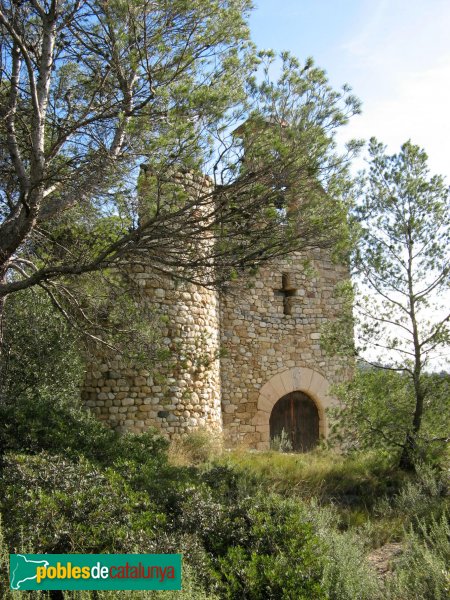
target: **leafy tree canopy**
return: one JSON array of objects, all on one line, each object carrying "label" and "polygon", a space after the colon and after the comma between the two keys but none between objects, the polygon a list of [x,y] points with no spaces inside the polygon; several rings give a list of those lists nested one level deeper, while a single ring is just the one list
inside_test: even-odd
[{"label": "leafy tree canopy", "polygon": [[[268,76],[275,58],[271,53],[257,53],[250,41],[246,19],[251,5],[247,0],[177,0],[173,2],[141,0],[86,1],[34,0],[30,2],[0,1],[2,124],[0,128],[0,297],[39,283],[57,296],[72,276],[113,266],[119,268],[143,261],[166,272],[203,283],[215,283],[230,276],[230,272],[297,248],[333,244],[345,228],[345,213],[340,197],[346,178],[346,158],[335,154],[333,132],[360,108],[347,87],[338,93],[330,88],[324,73],[308,60],[304,66],[285,52],[277,81]],[[218,185],[194,199],[173,184],[173,172],[190,168],[210,174]],[[149,205],[146,219],[139,218],[138,179],[140,166],[145,164],[150,178],[146,201]],[[236,124],[250,117],[259,135],[230,135]],[[213,234],[218,243],[197,254],[185,251]],[[279,202],[287,191],[297,202],[287,214]],[[244,148],[250,160],[243,160]],[[204,269],[214,263],[216,270]]]},{"label": "leafy tree canopy", "polygon": [[[343,335],[341,326],[332,325],[328,337],[335,349],[354,352],[360,356],[365,352],[365,357],[377,367],[402,373],[405,377],[394,381],[403,389],[398,398],[398,410],[403,411],[400,429],[404,431],[403,439],[395,441],[403,447],[402,463],[406,468],[411,466],[419,440],[424,441],[422,427],[424,410],[438,398],[435,391],[437,379],[427,376],[427,372],[449,365],[445,353],[450,340],[448,297],[450,281],[450,191],[442,176],[430,175],[425,151],[407,141],[398,154],[388,155],[384,146],[373,138],[370,142],[370,171],[359,179],[359,200],[353,213],[354,225],[360,235],[352,257],[355,282],[353,293],[346,296],[354,305],[353,314],[357,332],[356,349],[348,335],[348,321]],[[441,443],[449,440],[443,432],[438,435],[427,435],[427,443]]]}]

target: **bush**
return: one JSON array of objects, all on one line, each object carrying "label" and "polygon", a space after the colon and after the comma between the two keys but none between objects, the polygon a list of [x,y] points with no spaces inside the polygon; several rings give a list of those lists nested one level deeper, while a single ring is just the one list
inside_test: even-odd
[{"label": "bush", "polygon": [[283,428],[280,435],[272,438],[270,442],[270,446],[271,450],[276,451],[288,453],[286,452],[292,452],[293,448],[292,443],[289,437],[284,428]]},{"label": "bush", "polygon": [[4,448],[16,452],[37,453],[43,451],[62,453],[73,458],[81,454],[92,460],[103,462],[108,461],[119,440],[118,435],[107,429],[92,415],[86,412],[80,407],[78,399],[40,394],[17,397],[14,402],[6,401],[0,404],[0,418],[2,422],[2,433]]},{"label": "bush", "polygon": [[[393,371],[373,368],[357,370],[352,380],[336,387],[335,393],[341,402],[340,408],[329,410],[329,416],[333,422],[329,441],[346,450],[359,450],[376,449],[389,452],[394,458],[398,458],[406,439],[407,433],[411,427],[415,403],[414,394],[410,378]],[[450,426],[450,405],[448,401],[450,385],[450,374],[424,374],[422,383],[426,393],[423,416],[420,435],[417,440],[417,460],[439,462],[445,455],[445,444]]]},{"label": "bush", "polygon": [[351,531],[340,533],[330,528],[324,537],[326,548],[324,559],[324,568],[321,582],[327,597],[333,600],[370,600],[385,599],[375,573],[370,566],[365,556],[365,545],[361,537]]},{"label": "bush", "polygon": [[427,520],[435,518],[439,520],[446,506],[447,484],[444,480],[444,475],[430,466],[423,463],[416,465],[416,476],[405,483],[393,500],[393,509],[402,514],[408,515],[411,520],[419,520],[423,519]]},{"label": "bush", "polygon": [[42,290],[37,290],[20,292],[7,298],[4,317],[4,334],[0,356],[0,450],[39,451],[43,445],[50,449],[53,441],[60,447],[66,435],[74,436],[77,429],[72,417],[62,430],[63,421],[57,420],[60,407],[67,407],[78,398],[83,368],[75,337],[62,316],[52,307],[48,298]]},{"label": "bush", "polygon": [[222,497],[222,502],[218,502],[216,494],[203,487],[190,491],[182,507],[176,527],[187,532],[196,532],[206,551],[211,557],[210,564],[203,574],[206,585],[213,572],[215,581],[215,589],[222,598],[276,599],[289,598],[324,598],[320,585],[321,564],[320,559],[322,548],[313,526],[307,519],[301,503],[272,494],[257,493],[250,497],[242,498]]},{"label": "bush", "polygon": [[439,521],[432,519],[429,525],[420,520],[415,530],[411,527],[407,533],[404,552],[394,565],[394,576],[388,583],[389,596],[394,600],[447,600],[450,595],[450,529],[447,514],[443,514]]},{"label": "bush", "polygon": [[179,465],[198,465],[204,463],[209,462],[221,454],[222,446],[220,436],[213,432],[205,429],[199,429],[188,434],[172,443],[170,449],[170,458],[173,463]]},{"label": "bush", "polygon": [[32,289],[8,296],[5,306],[4,321],[4,332],[0,357],[0,449],[20,452],[35,453],[45,450],[52,453],[63,453],[73,458],[79,454],[104,463],[113,460],[122,449],[131,450],[123,444],[120,437],[100,424],[92,415],[82,409],[80,401],[80,386],[85,372],[80,345],[81,340],[76,328],[70,326],[59,311],[55,310],[47,294],[41,288]]},{"label": "bush", "polygon": [[83,372],[83,366],[74,329],[70,327],[60,312],[56,311],[45,292],[37,288],[10,295],[6,300],[4,314],[2,348],[0,365],[1,399],[13,401],[27,396],[43,395],[47,396],[71,398],[77,397],[79,393],[79,385]]},{"label": "bush", "polygon": [[80,552],[85,553],[154,551],[158,548],[157,533],[165,522],[165,518],[146,494],[134,491],[120,475],[111,470],[100,471],[96,466],[84,459],[74,462],[60,456],[54,456],[43,453],[35,456],[11,455],[6,457],[0,498],[5,526],[5,535],[10,548],[20,552],[25,540],[30,553],[61,553]]},{"label": "bush", "polygon": [[7,399],[0,403],[1,436],[3,440],[3,447],[14,451],[34,454],[44,451],[56,454],[63,454],[71,460],[81,456],[103,465],[111,465],[124,457],[140,464],[145,464],[150,460],[155,469],[167,462],[168,441],[152,429],[141,435],[119,434],[106,427],[96,419],[92,413],[83,409],[80,403],[78,387],[76,397],[72,396],[62,385],[62,392],[58,395],[47,386],[43,392],[42,387],[29,389],[28,393],[13,399]]},{"label": "bush", "polygon": [[[192,568],[184,564],[182,578],[182,592],[176,591],[128,591],[124,590],[120,591],[99,591],[95,592],[89,591],[66,591],[61,594],[64,600],[105,600],[179,600],[181,596],[185,600],[219,600],[217,596],[204,590],[198,581]],[[9,589],[9,556],[5,546],[0,546],[0,582],[2,593],[1,598],[4,600],[39,600],[50,599],[52,595],[48,592],[32,591],[13,591]],[[0,530],[0,544],[1,542],[1,528]]]},{"label": "bush", "polygon": [[[0,584],[3,591],[1,597],[10,600],[24,598],[31,600],[49,598],[52,594],[43,592],[9,592],[9,552],[156,552],[173,553],[180,552],[184,555],[182,584],[183,588],[182,597],[188,600],[218,600],[215,595],[204,590],[196,574],[197,564],[206,563],[204,550],[196,541],[181,533],[175,536],[168,534],[164,516],[150,502],[147,494],[136,493],[112,470],[103,473],[83,459],[78,464],[59,457],[42,454],[38,456],[7,456],[3,480],[5,487],[2,495],[2,510],[8,523],[7,532],[9,551],[6,546],[0,518]],[[142,600],[175,599],[180,598],[180,592],[134,591],[107,591],[94,593],[86,592],[64,592],[64,600],[87,600],[94,597],[98,600],[109,600],[127,598],[138,598]],[[188,564],[189,558],[194,563],[195,569]]]},{"label": "bush", "polygon": [[415,527],[417,522],[421,521],[428,522],[432,519],[439,520],[447,509],[448,505],[447,493],[448,489],[448,484],[443,473],[429,465],[422,463],[417,465],[415,474],[405,481],[397,493],[391,498],[381,498],[374,507],[374,512],[378,519],[390,519],[392,525],[393,520],[400,521],[403,526],[411,525]]}]

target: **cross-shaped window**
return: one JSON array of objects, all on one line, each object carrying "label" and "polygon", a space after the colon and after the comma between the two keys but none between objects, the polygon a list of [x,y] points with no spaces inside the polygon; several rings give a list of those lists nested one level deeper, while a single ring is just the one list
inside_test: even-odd
[{"label": "cross-shaped window", "polygon": [[297,289],[293,286],[290,279],[290,275],[287,273],[282,273],[282,288],[275,290],[276,294],[283,296],[283,313],[286,315],[292,315],[292,297],[296,296]]}]

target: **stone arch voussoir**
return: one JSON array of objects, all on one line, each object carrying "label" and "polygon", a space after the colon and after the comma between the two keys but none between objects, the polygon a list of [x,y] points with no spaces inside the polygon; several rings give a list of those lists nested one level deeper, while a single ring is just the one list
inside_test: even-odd
[{"label": "stone arch voussoir", "polygon": [[258,446],[262,449],[268,449],[270,444],[270,428],[269,423],[270,415],[275,404],[285,395],[295,391],[302,391],[312,398],[316,405],[319,413],[319,430],[320,436],[326,438],[328,434],[328,425],[325,410],[334,404],[334,399],[329,395],[330,385],[326,378],[317,371],[304,367],[294,367],[275,375],[261,388],[257,404],[257,412],[253,420],[258,424],[258,429],[261,433],[262,442]]}]

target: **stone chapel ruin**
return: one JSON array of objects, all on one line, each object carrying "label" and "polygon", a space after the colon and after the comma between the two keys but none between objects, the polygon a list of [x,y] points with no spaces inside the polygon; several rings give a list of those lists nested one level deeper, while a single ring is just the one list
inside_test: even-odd
[{"label": "stone chapel ruin", "polygon": [[[156,274],[149,268],[136,266],[133,273],[148,300],[165,318],[162,333],[164,342],[172,359],[152,369],[130,368],[118,360],[93,362],[89,367],[83,391],[84,403],[106,424],[121,431],[142,432],[153,426],[172,440],[196,429],[205,428],[223,436],[225,443],[263,450],[269,448],[271,439],[285,430],[295,451],[311,450],[328,432],[326,409],[334,403],[329,387],[343,378],[342,364],[338,358],[327,356],[320,346],[321,328],[324,323],[335,318],[343,309],[342,302],[334,295],[335,285],[349,277],[347,266],[333,262],[330,250],[315,249],[308,256],[312,269],[305,273],[305,254],[295,253],[267,264],[245,282],[232,283],[225,293],[178,281]],[[200,194],[212,186],[211,179],[188,172],[173,175],[188,194]]]}]

